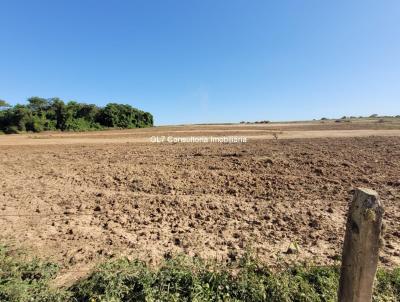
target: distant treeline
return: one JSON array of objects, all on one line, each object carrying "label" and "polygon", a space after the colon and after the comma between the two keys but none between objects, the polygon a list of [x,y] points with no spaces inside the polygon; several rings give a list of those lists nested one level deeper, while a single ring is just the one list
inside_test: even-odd
[{"label": "distant treeline", "polygon": [[[368,119],[385,118],[400,118],[400,115],[396,115],[388,116],[390,115],[384,116],[376,114],[373,114],[369,116],[343,116],[340,118],[341,120],[358,119]],[[331,120],[328,118],[324,117],[319,120],[325,121],[323,120]],[[334,118],[333,120],[335,120]]]},{"label": "distant treeline", "polygon": [[105,107],[101,107],[91,104],[80,103],[73,101],[66,103],[58,98],[52,98],[48,99],[37,97],[32,97],[28,99],[28,104],[11,106],[4,101],[0,100],[0,131],[10,134],[26,131],[39,132],[48,130],[77,131],[96,130],[108,128],[140,128],[153,126],[153,116],[149,112],[145,112],[128,105],[113,103],[109,103]]}]

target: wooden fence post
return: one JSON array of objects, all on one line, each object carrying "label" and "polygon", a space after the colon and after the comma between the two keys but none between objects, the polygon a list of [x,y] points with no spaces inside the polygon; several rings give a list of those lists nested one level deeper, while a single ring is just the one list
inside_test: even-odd
[{"label": "wooden fence post", "polygon": [[384,210],[376,192],[369,189],[360,188],[355,190],[354,196],[349,210],[344,241],[342,257],[342,262],[338,298],[338,302],[368,302],[372,300],[373,284],[376,272],[381,241],[382,218]]}]

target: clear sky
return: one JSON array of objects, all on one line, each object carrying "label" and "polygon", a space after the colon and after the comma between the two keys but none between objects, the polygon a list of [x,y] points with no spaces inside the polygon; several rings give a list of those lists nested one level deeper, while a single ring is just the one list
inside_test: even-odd
[{"label": "clear sky", "polygon": [[29,96],[55,97],[103,105],[109,102],[127,103],[153,113],[157,125],[208,122],[230,122],[264,120],[299,120],[347,115],[400,114],[400,0],[325,1],[315,0],[266,1],[244,0],[178,0],[108,1],[94,0],[36,1],[0,0],[0,98],[12,103],[23,103]]}]

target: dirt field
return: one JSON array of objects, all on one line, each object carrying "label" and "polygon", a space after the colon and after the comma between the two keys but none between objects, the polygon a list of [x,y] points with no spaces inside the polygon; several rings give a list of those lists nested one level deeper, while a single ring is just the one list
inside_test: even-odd
[{"label": "dirt field", "polygon": [[[210,258],[230,259],[249,248],[270,265],[295,259],[309,259],[321,264],[330,263],[340,255],[345,223],[345,216],[352,188],[359,186],[375,189],[380,195],[386,210],[385,216],[387,227],[380,265],[389,266],[400,265],[400,123],[318,123],[290,124],[189,126],[67,134],[53,133],[0,136],[0,241],[17,249],[22,248],[61,263],[66,270],[86,269],[101,259],[123,255],[142,258],[151,264],[178,252]],[[235,144],[207,143],[150,143],[151,136],[216,136],[235,135],[248,137],[247,143]],[[299,254],[287,254],[289,243],[298,243]]]}]

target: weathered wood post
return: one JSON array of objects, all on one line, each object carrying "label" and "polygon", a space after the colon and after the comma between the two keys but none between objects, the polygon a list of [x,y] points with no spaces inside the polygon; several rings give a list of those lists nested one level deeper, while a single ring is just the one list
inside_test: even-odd
[{"label": "weathered wood post", "polygon": [[376,192],[369,189],[360,188],[355,190],[354,196],[349,210],[344,241],[342,257],[342,262],[338,298],[339,302],[368,302],[372,301],[373,284],[377,268],[379,250],[381,242],[382,219],[384,210]]}]

